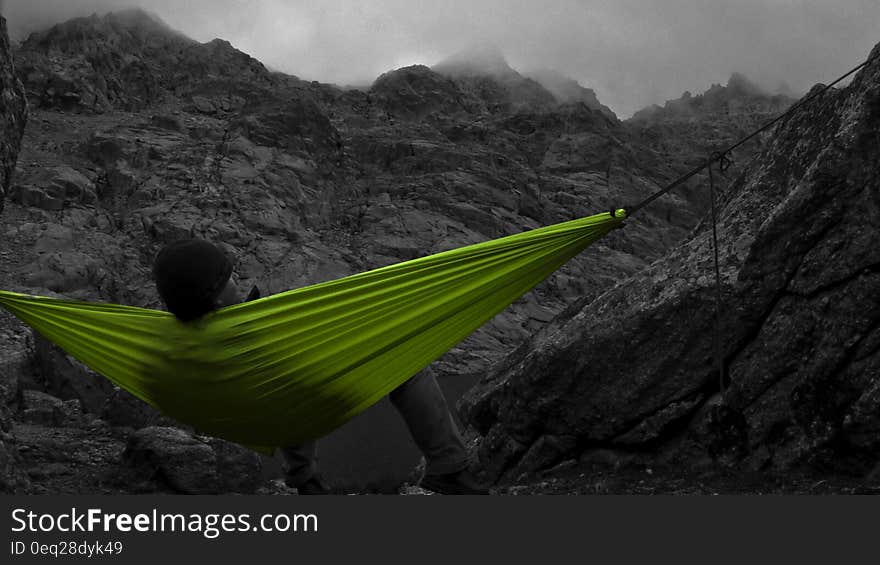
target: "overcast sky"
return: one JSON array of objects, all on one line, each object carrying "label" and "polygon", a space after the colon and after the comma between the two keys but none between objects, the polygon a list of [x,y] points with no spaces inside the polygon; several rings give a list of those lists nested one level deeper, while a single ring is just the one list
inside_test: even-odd
[{"label": "overcast sky", "polygon": [[495,43],[518,71],[547,66],[562,72],[595,90],[600,100],[624,118],[643,106],[679,96],[685,89],[699,94],[715,82],[725,83],[732,71],[739,71],[771,88],[782,80],[801,93],[817,82],[826,82],[862,61],[880,37],[880,0],[311,0],[0,0],[14,36],[74,16],[138,5],[151,10],[175,28],[202,42],[219,36],[273,68],[311,80],[341,84],[367,84],[387,70],[415,63],[432,64],[474,43]]}]

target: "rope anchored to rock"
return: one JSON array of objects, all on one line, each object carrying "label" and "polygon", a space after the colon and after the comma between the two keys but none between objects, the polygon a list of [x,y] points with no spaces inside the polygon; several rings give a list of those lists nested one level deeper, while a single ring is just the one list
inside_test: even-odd
[{"label": "rope anchored to rock", "polygon": [[707,159],[689,171],[635,205],[624,208],[627,218],[632,217],[643,208],[677,187],[682,185],[705,169],[708,173],[711,213],[713,258],[715,275],[715,312],[713,346],[718,376],[719,391],[723,392],[726,387],[724,360],[721,350],[721,326],[722,296],[717,225],[718,221],[717,202],[714,177],[712,167],[717,164],[720,173],[724,173],[732,164],[731,154],[736,149],[777,124],[786,120],[796,111],[822,95],[842,81],[879,58],[879,54],[870,57],[860,64],[840,76],[832,82],[794,104],[781,114],[722,150],[712,152]]}]

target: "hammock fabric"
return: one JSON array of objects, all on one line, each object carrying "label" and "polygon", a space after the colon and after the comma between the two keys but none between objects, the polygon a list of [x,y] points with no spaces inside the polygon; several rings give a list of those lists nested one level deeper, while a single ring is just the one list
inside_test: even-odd
[{"label": "hammock fabric", "polygon": [[121,305],[65,300],[0,291],[0,305],[96,372],[163,412],[208,434],[266,451],[324,436],[382,398],[485,323],[592,243],[623,223],[627,213],[621,209],[452,250],[225,308],[184,325],[167,312]]}]

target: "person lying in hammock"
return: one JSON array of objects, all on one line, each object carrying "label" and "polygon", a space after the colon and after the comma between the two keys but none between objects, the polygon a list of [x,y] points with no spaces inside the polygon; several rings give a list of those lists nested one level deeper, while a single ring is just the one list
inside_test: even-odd
[{"label": "person lying in hammock", "polygon": [[[435,377],[423,371],[402,384],[389,394],[390,400],[405,421],[415,442],[426,459],[426,472],[421,484],[423,488],[444,494],[488,494],[488,490],[479,483],[467,467],[468,461],[466,448]],[[158,292],[168,311],[184,322],[191,322],[213,311],[242,302],[242,295],[235,282],[232,263],[225,253],[212,243],[199,239],[190,239],[169,244],[160,251],[155,260],[153,273]],[[312,441],[305,444],[280,448],[284,461],[285,483],[302,494],[329,494],[330,490],[319,477],[316,464],[316,442]],[[259,292],[253,289],[246,300],[258,298]]]}]

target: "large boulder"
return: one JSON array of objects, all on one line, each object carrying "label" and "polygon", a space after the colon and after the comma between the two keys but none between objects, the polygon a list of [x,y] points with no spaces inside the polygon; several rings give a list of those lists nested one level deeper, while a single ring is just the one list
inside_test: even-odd
[{"label": "large boulder", "polygon": [[461,405],[469,422],[482,436],[479,455],[491,478],[505,481],[573,459],[589,460],[596,449],[642,454],[651,464],[712,465],[713,460],[753,471],[802,469],[867,473],[880,462],[880,307],[880,248],[877,244],[880,215],[880,47],[876,47],[873,60],[845,89],[828,91],[780,125],[760,156],[720,199],[718,230],[723,303],[719,341],[727,378],[721,385],[713,352],[715,279],[712,259],[711,224],[704,220],[685,242],[654,264],[592,301],[579,304],[498,365]]},{"label": "large boulder", "polygon": [[20,416],[20,420],[26,423],[62,427],[66,426],[75,427],[83,422],[83,415],[79,401],[75,399],[64,401],[56,397],[37,390],[24,390],[22,397],[22,410]]},{"label": "large boulder", "polygon": [[338,132],[318,105],[307,96],[292,96],[287,98],[263,101],[248,108],[245,116],[235,123],[247,139],[259,145],[281,148],[294,155],[299,154],[319,153],[331,160],[342,151],[342,142]]},{"label": "large boulder", "polygon": [[147,427],[136,432],[130,437],[124,457],[130,464],[151,477],[160,479],[177,492],[191,494],[211,494],[227,492],[253,493],[261,480],[261,461],[257,454],[242,447],[214,438],[202,438],[174,427]]},{"label": "large boulder", "polygon": [[437,73],[422,65],[415,65],[388,72],[377,78],[370,91],[376,98],[377,104],[391,116],[407,119],[419,120],[435,112],[450,114],[467,111],[475,106],[475,102],[458,89],[452,80]]},{"label": "large boulder", "polygon": [[67,205],[75,203],[91,204],[96,201],[95,186],[87,177],[78,171],[65,165],[43,169],[26,184],[17,184],[13,186],[9,193],[10,200],[26,206],[31,206],[48,210],[61,210]]},{"label": "large boulder", "polygon": [[27,105],[23,87],[16,77],[6,26],[6,20],[0,15],[0,133],[0,190],[0,211],[2,208],[6,192],[9,188],[12,174],[18,155],[27,117]]}]

